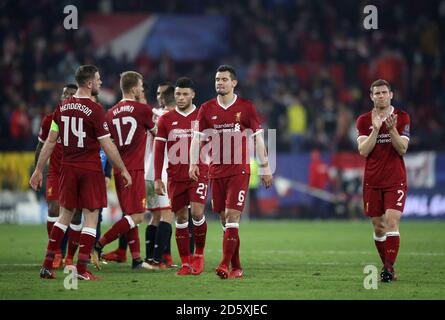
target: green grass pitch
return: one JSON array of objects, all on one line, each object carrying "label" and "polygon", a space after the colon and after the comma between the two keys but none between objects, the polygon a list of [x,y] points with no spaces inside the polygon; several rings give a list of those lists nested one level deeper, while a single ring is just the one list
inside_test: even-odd
[{"label": "green grass pitch", "polygon": [[[220,280],[213,271],[221,257],[222,230],[219,224],[213,221],[209,223],[206,249],[205,272],[199,276],[178,277],[172,269],[153,272],[144,270],[132,271],[129,262],[122,264],[110,263],[104,266],[102,271],[96,271],[90,266],[94,274],[101,277],[100,281],[78,281],[78,290],[66,290],[63,285],[65,274],[59,269],[56,280],[40,280],[38,272],[43,259],[47,241],[45,225],[0,225],[0,299],[117,299],[184,300],[207,299],[223,300],[230,299],[292,299],[445,299],[445,221],[409,221],[401,222],[401,246],[396,266],[399,280],[388,284],[379,282],[376,290],[363,288],[364,266],[374,264],[380,271],[381,263],[373,243],[371,223],[367,221],[243,221],[240,228],[241,242],[241,260],[245,273],[245,278],[234,280]],[[179,263],[174,236],[172,242],[173,258]],[[116,242],[107,246],[105,252],[115,248]],[[142,240],[145,227],[144,223],[139,233]],[[141,245],[142,255],[146,249]],[[102,226],[106,231],[108,226]]]}]

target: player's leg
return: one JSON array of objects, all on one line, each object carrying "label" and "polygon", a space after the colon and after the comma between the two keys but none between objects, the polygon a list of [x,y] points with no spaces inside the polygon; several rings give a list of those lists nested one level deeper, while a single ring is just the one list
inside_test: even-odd
[{"label": "player's leg", "polygon": [[[59,209],[59,204],[58,200],[52,200],[48,199],[47,204],[48,202],[48,216],[47,227],[48,235],[50,235],[52,230],[52,228],[57,220],[58,220],[60,208]],[[68,230],[66,230],[60,246],[56,251],[54,259],[52,268],[57,269],[61,267],[63,263],[62,246]],[[48,179],[49,182],[52,179]],[[56,191],[51,191],[54,192]]]},{"label": "player's leg", "polygon": [[191,208],[189,204],[188,209],[188,214],[189,220],[188,218],[189,225],[188,223],[189,229],[189,240],[190,238],[189,248],[191,255],[193,255],[195,251],[194,237],[193,234],[193,221],[192,219]]},{"label": "player's leg", "polygon": [[207,222],[204,213],[205,203],[207,196],[208,183],[207,179],[202,181],[187,183],[187,191],[186,193],[187,197],[186,202],[190,203],[193,228],[193,236],[195,244],[195,253],[193,256],[193,274],[198,275],[204,271],[204,252],[207,230]]},{"label": "player's leg", "polygon": [[207,222],[204,213],[204,203],[191,202],[193,227],[193,231],[195,244],[195,253],[193,256],[193,265],[194,275],[198,275],[204,271],[204,252],[206,240],[207,228]]},{"label": "player's leg", "polygon": [[65,265],[73,265],[74,256],[77,250],[79,244],[82,227],[81,219],[82,217],[82,210],[80,209],[75,209],[74,215],[71,222],[70,226],[70,230],[68,240],[68,244],[67,255],[65,261]]},{"label": "player's leg", "polygon": [[50,236],[48,243],[44,261],[42,267],[40,271],[40,278],[49,279],[55,278],[55,274],[52,269],[53,269],[53,263],[56,252],[60,247],[63,237],[70,223],[74,213],[74,209],[66,209],[62,207],[60,209],[60,215],[58,219],[54,224]]},{"label": "player's leg", "polygon": [[[226,230],[224,234],[223,247],[223,257],[216,271],[220,278],[225,279],[229,277],[229,273],[228,271],[234,255],[238,246],[239,240],[239,224],[241,213],[242,212],[237,210],[226,208],[225,212],[226,218]],[[241,265],[232,266],[232,271],[241,269]]]},{"label": "player's leg", "polygon": [[[118,248],[102,255],[102,259],[106,261],[112,261],[120,263],[122,263],[126,262],[127,258],[127,250],[128,242],[127,237],[128,233],[124,235],[120,235],[119,238],[118,244]],[[125,213],[121,216],[124,217]]]},{"label": "player's leg", "polygon": [[383,215],[381,216],[371,217],[372,225],[373,223],[374,232],[373,236],[375,245],[381,259],[383,265],[385,262],[385,250],[386,234],[386,230],[385,221]]},{"label": "player's leg", "polygon": [[189,222],[188,205],[184,203],[180,209],[176,206],[178,198],[172,198],[172,208],[175,212],[176,218],[176,228],[175,233],[178,250],[179,255],[181,260],[181,269],[177,273],[177,275],[188,275],[192,274],[192,258],[190,250],[190,245]]},{"label": "player's leg", "polygon": [[148,264],[153,262],[153,255],[156,235],[158,226],[160,222],[161,216],[159,210],[159,199],[156,195],[154,191],[154,182],[149,180],[145,180],[146,190],[146,209],[151,212],[151,216],[150,221],[146,228],[145,233],[145,240],[146,256],[145,260]]},{"label": "player's leg", "polygon": [[402,213],[402,212],[397,210],[391,209],[387,209],[385,215],[386,224],[387,228],[385,246],[385,257],[384,266],[386,270],[392,273],[392,281],[397,279],[394,268],[400,245],[400,240],[399,225]]},{"label": "player's leg", "polygon": [[378,189],[364,187],[363,192],[363,196],[364,212],[367,217],[370,217],[373,225],[373,237],[376,248],[381,259],[383,264],[385,259],[386,226],[384,216],[385,209],[384,211],[383,195],[382,190]]},{"label": "player's leg", "polygon": [[98,278],[93,275],[88,269],[87,271],[87,265],[90,259],[90,254],[93,248],[96,241],[96,230],[98,218],[99,209],[88,209],[84,208],[83,211],[84,218],[84,222],[79,241],[79,250],[77,263],[76,268],[77,268],[78,278],[81,280],[97,280]]},{"label": "player's leg", "polygon": [[385,259],[384,268],[386,272],[382,272],[382,281],[392,281],[397,279],[394,267],[399,249],[400,243],[399,224],[405,203],[407,188],[402,186],[403,187],[389,189],[383,191],[383,198],[385,213],[386,236],[385,249]]},{"label": "player's leg", "polygon": [[145,241],[146,253],[146,257],[145,261],[149,263],[153,263],[153,257],[156,235],[159,223],[160,223],[161,215],[160,211],[151,211],[151,218],[149,223],[146,228],[145,233]]},{"label": "player's leg", "polygon": [[[162,267],[161,263],[163,258],[165,259],[165,252],[168,242],[170,242],[172,231],[171,225],[174,220],[174,214],[169,208],[160,210],[161,217],[157,231],[155,239],[155,243],[153,253],[153,265],[156,267]],[[171,264],[171,255],[167,255],[170,261],[166,261],[166,264]]]},{"label": "player's leg", "polygon": [[[246,193],[247,195],[250,176],[248,175],[237,175],[229,178],[227,195],[227,207],[231,209],[232,213],[226,209],[226,229],[229,225],[233,225],[233,229],[232,233],[236,233],[237,237],[236,238],[237,242],[230,261],[232,268],[228,278],[239,278],[243,277],[243,271],[240,260],[240,238],[238,232],[240,217],[245,205]],[[228,247],[228,253],[230,253],[230,247]],[[230,214],[233,218],[229,219]]]}]

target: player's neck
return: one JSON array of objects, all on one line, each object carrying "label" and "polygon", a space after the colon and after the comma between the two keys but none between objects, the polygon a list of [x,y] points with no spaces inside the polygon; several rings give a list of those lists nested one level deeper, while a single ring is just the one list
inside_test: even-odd
[{"label": "player's neck", "polygon": [[81,98],[87,98],[91,99],[92,97],[91,92],[92,91],[86,88],[81,88],[79,87],[74,96],[74,97]]},{"label": "player's neck", "polygon": [[123,93],[122,100],[134,101],[137,101],[134,95],[124,94]]},{"label": "player's neck", "polygon": [[193,104],[191,104],[185,108],[181,109],[177,106],[176,105],[176,109],[180,114],[187,115],[191,113],[195,107],[195,105]]},{"label": "player's neck", "polygon": [[175,107],[175,105],[170,105],[172,106],[164,106],[164,108],[162,109],[169,111],[173,110]]},{"label": "player's neck", "polygon": [[385,117],[391,114],[392,113],[394,108],[390,105],[389,105],[387,106],[386,106],[382,108],[373,107],[377,110],[378,114],[379,113],[383,114]]},{"label": "player's neck", "polygon": [[235,92],[231,92],[226,95],[218,95],[217,98],[218,101],[221,106],[226,107],[227,107],[233,103],[236,97],[237,96],[233,93]]}]

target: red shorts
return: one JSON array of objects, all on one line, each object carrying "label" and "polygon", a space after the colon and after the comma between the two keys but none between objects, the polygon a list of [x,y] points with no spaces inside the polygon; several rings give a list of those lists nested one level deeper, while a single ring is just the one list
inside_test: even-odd
[{"label": "red shorts", "polygon": [[61,170],[60,181],[59,198],[60,206],[66,208],[75,208],[98,209],[107,207],[107,198],[105,180],[103,172],[89,170],[71,167],[62,167]]},{"label": "red shorts", "polygon": [[195,180],[181,182],[169,180],[167,188],[172,210],[175,213],[192,202],[200,203],[201,204],[205,204],[206,198],[207,197],[208,181],[207,180],[193,181]]},{"label": "red shorts", "polygon": [[243,211],[245,203],[245,199],[247,195],[250,175],[248,174],[240,174],[232,176],[220,178],[215,178],[210,180],[210,183],[212,195],[212,203],[213,211],[218,213],[223,211],[227,208],[237,210],[241,212]]},{"label": "red shorts", "polygon": [[144,175],[144,170],[131,170],[129,172],[132,178],[132,185],[124,189],[125,183],[120,172],[114,174],[115,178],[115,182],[116,190],[120,206],[124,214],[130,215],[136,213],[144,213],[146,210],[146,195]]},{"label": "red shorts", "polygon": [[58,201],[59,199],[59,180],[60,176],[55,174],[48,174],[46,180],[46,200],[49,201]]},{"label": "red shorts", "polygon": [[406,185],[399,187],[393,187],[382,189],[364,187],[363,192],[364,207],[365,215],[369,217],[379,217],[386,213],[386,209],[393,209],[398,211],[403,212],[405,204],[407,189]]}]

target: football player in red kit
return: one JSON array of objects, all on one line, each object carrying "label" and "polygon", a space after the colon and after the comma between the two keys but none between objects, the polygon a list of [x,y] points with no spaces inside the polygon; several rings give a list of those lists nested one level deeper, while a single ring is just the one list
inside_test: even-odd
[{"label": "football player in red kit", "polygon": [[[197,181],[191,179],[188,174],[189,162],[189,148],[192,135],[193,123],[197,118],[198,110],[192,102],[195,95],[193,80],[184,77],[178,79],[175,85],[175,94],[176,108],[159,117],[157,134],[155,141],[154,167],[155,171],[155,192],[159,195],[165,195],[165,186],[161,179],[164,160],[165,147],[167,144],[168,164],[167,170],[168,180],[168,196],[170,200],[172,209],[176,216],[176,239],[179,253],[182,263],[182,268],[176,273],[180,275],[201,274],[204,268],[204,250],[207,228],[207,224],[204,214],[204,209],[208,184],[208,165],[204,163],[199,163],[200,173]],[[190,204],[193,224],[193,232],[196,250],[192,258],[190,250],[190,244],[188,208]]]},{"label": "football player in red kit", "polygon": [[[198,181],[200,177],[200,169],[198,163],[200,156],[201,142],[210,139],[211,155],[209,173],[213,211],[220,214],[221,221],[225,229],[223,243],[223,258],[216,270],[217,275],[222,279],[233,278],[241,278],[243,274],[239,257],[240,240],[238,231],[240,219],[245,203],[245,198],[247,194],[250,175],[250,166],[248,144],[248,138],[254,139],[257,151],[261,180],[268,189],[273,182],[263,138],[261,124],[255,106],[252,102],[237,96],[234,92],[237,82],[235,70],[231,66],[223,65],[218,68],[215,77],[215,86],[217,97],[206,102],[199,108],[198,116],[190,151],[191,163],[190,161],[189,175],[193,180]],[[231,264],[232,270],[228,272]]]},{"label": "football player in red kit", "polygon": [[372,111],[359,116],[356,122],[358,137],[358,149],[361,155],[366,157],[366,161],[363,184],[363,195],[365,215],[371,218],[374,228],[374,238],[376,246],[384,266],[381,273],[381,280],[386,283],[397,279],[394,267],[400,245],[399,223],[405,204],[407,189],[407,182],[405,166],[403,156],[407,150],[410,137],[410,118],[407,113],[393,107],[390,102],[393,97],[390,84],[386,81],[379,79],[372,83],[370,90],[370,97],[374,104]]}]

